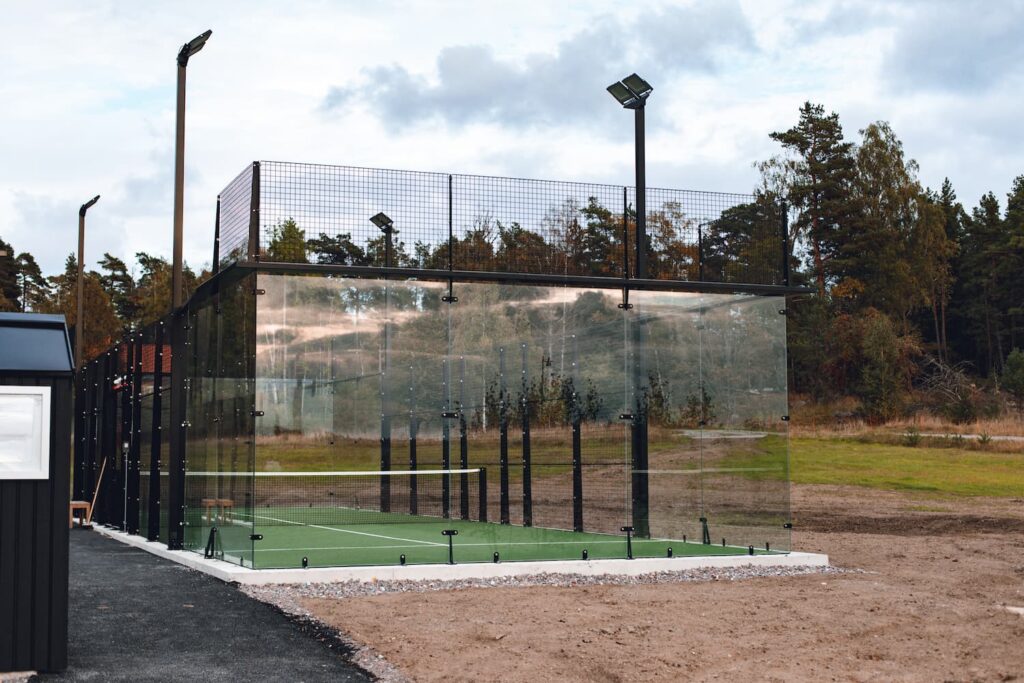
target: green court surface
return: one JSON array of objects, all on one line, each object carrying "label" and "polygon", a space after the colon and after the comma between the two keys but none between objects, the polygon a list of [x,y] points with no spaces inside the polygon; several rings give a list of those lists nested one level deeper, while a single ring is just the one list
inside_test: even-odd
[{"label": "green court surface", "polygon": [[[462,520],[390,515],[391,522],[324,524],[282,521],[288,517],[297,518],[286,509],[261,508],[254,524],[236,516],[234,522],[218,526],[216,557],[255,568],[301,568],[304,556],[310,567],[397,565],[404,554],[406,564],[440,564],[449,562],[449,543],[442,531],[451,528],[459,533],[451,538],[454,563],[493,562],[496,551],[501,561],[579,560],[585,550],[590,559],[622,559],[627,557],[627,543],[625,535],[580,532]],[[674,557],[749,554],[748,548],[678,540],[632,538],[633,558],[666,557],[670,547]],[[260,540],[250,540],[250,534],[263,535]],[[767,554],[764,550],[755,550],[756,554]]]}]

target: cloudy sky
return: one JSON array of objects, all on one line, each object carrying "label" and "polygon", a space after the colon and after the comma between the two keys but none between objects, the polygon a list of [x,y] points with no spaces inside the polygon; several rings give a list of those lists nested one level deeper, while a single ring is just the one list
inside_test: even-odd
[{"label": "cloudy sky", "polygon": [[45,272],[55,272],[76,243],[77,206],[98,192],[103,198],[89,213],[87,259],[92,264],[107,250],[129,261],[137,250],[170,256],[171,240],[175,56],[181,44],[209,27],[215,34],[189,67],[185,255],[199,266],[211,260],[214,205],[218,191],[252,160],[266,159],[629,184],[632,177],[632,119],[603,90],[608,83],[636,70],[656,87],[648,106],[648,185],[746,193],[757,183],[752,163],[778,152],[767,133],[793,125],[801,102],[810,99],[838,112],[850,139],[871,120],[888,119],[920,166],[922,182],[936,188],[947,175],[968,207],[989,189],[1003,199],[1013,177],[1024,172],[1021,120],[1024,108],[1024,0],[989,2],[778,2],[721,0],[704,2],[396,1],[360,2],[22,2],[4,0],[0,43],[0,237],[36,255]]}]

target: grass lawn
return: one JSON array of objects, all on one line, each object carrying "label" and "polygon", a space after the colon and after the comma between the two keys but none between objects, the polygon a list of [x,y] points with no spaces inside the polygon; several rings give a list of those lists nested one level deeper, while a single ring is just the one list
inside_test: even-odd
[{"label": "grass lawn", "polygon": [[999,453],[950,448],[912,447],[861,442],[853,440],[800,438],[791,440],[791,478],[794,483],[807,484],[855,485],[879,489],[922,492],[939,495],[1013,497],[1024,496],[1024,454]]}]

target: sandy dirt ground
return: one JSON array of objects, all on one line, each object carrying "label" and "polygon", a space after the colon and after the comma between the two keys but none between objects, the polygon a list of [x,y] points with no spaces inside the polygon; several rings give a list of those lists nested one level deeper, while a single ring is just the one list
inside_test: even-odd
[{"label": "sandy dirt ground", "polygon": [[836,565],[858,571],[840,574],[680,584],[472,589],[431,593],[393,594],[337,600],[307,599],[304,606],[323,620],[373,648],[412,680],[461,680],[544,681],[551,680],[633,681],[650,680],[1024,681],[1024,617],[1005,607],[1024,607],[1024,499],[937,501],[857,488],[802,486],[793,488],[796,548],[828,553]]}]

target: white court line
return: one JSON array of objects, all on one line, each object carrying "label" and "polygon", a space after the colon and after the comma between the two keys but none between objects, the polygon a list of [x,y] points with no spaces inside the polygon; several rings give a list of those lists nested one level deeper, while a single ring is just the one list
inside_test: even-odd
[{"label": "white court line", "polygon": [[408,543],[415,543],[433,546],[447,547],[447,544],[388,536],[331,527],[312,524],[305,524],[263,515],[257,515],[253,518],[260,519],[264,519],[294,525],[321,529],[323,530],[339,532],[403,542]]}]

